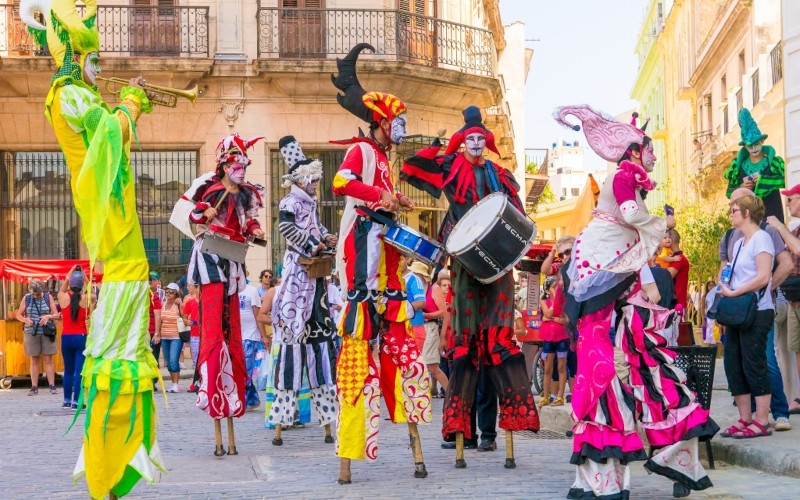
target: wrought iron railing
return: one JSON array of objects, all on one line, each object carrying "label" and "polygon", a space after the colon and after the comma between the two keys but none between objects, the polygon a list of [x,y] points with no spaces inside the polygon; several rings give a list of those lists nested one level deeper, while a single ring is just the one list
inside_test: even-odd
[{"label": "wrought iron railing", "polygon": [[739,87],[735,94],[737,117],[738,113],[742,110],[743,106],[743,91],[741,87]]},{"label": "wrought iron railing", "polygon": [[487,30],[398,10],[280,8],[262,6],[258,11],[258,58],[263,59],[330,59],[347,54],[352,47],[361,42],[370,43],[376,50],[376,59],[407,61],[427,66],[447,68],[475,75],[496,76],[496,49],[492,33]]},{"label": "wrought iron railing", "polygon": [[759,70],[757,68],[752,75],[751,77],[752,99],[752,103],[754,107],[760,100],[759,74]]},{"label": "wrought iron railing", "polygon": [[777,84],[783,77],[782,45],[782,43],[778,43],[770,52],[770,63],[772,71],[772,82],[773,86]]},{"label": "wrought iron railing", "polygon": [[[124,55],[170,57],[209,57],[209,44],[208,7],[164,7],[98,6],[96,22],[100,37],[100,49],[103,55]],[[0,5],[0,52],[26,56],[48,56],[46,49],[38,46],[19,17],[18,5]]]}]

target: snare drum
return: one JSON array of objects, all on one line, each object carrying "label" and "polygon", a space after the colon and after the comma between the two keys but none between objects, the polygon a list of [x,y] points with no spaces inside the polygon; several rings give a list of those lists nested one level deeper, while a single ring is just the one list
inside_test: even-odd
[{"label": "snare drum", "polygon": [[443,255],[443,251],[442,247],[438,242],[419,232],[405,225],[396,222],[394,226],[384,225],[383,236],[383,241],[396,248],[403,254],[424,262],[430,267],[435,267],[440,261]]},{"label": "snare drum", "polygon": [[452,229],[445,246],[446,251],[462,265],[474,277],[481,282],[487,284],[499,279],[514,267],[526,254],[536,235],[536,227],[533,222],[517,210],[503,193],[493,193],[480,201],[467,212]]}]

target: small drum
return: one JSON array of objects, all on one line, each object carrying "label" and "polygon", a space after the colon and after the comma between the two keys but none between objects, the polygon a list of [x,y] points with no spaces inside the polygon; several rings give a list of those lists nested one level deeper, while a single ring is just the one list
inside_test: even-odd
[{"label": "small drum", "polygon": [[383,241],[396,248],[405,255],[424,262],[430,267],[435,267],[440,261],[444,254],[442,247],[438,242],[419,232],[405,225],[395,222],[395,225],[385,225],[383,232]]},{"label": "small drum", "polygon": [[503,193],[493,193],[480,201],[467,212],[452,229],[445,246],[446,251],[462,265],[479,281],[486,284],[491,283],[507,273],[524,257],[536,235],[536,225],[512,205]]}]

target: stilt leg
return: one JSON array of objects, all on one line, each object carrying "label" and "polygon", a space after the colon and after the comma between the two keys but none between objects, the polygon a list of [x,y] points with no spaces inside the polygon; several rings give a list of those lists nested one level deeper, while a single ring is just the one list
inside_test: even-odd
[{"label": "stilt leg", "polygon": [[235,438],[234,431],[233,418],[228,416],[227,421],[229,444],[228,455],[238,455],[235,444]]},{"label": "stilt leg", "polygon": [[214,456],[220,457],[225,455],[225,450],[222,444],[221,423],[219,419],[214,419],[215,433],[215,449]]},{"label": "stilt leg", "polygon": [[424,478],[428,476],[424,461],[417,424],[409,422],[408,425],[409,430],[410,446],[412,450],[415,468],[414,478]]},{"label": "stilt leg", "polygon": [[331,431],[331,424],[327,424],[324,426],[325,430],[325,435],[324,442],[328,444],[334,443],[334,439],[332,438]]},{"label": "stilt leg", "polygon": [[456,460],[455,467],[460,469],[461,468],[466,468],[466,463],[464,457],[464,434],[461,432],[456,432]]},{"label": "stilt leg", "polygon": [[272,444],[276,446],[282,446],[283,442],[281,435],[282,433],[282,426],[281,424],[277,424],[275,428],[275,434],[273,440],[272,439]]},{"label": "stilt leg", "polygon": [[340,458],[340,469],[338,483],[342,485],[351,483],[351,470],[350,468],[351,464],[351,460],[346,458]]},{"label": "stilt leg", "polygon": [[118,498],[114,493],[110,492],[109,493],[109,500],[118,500]]},{"label": "stilt leg", "polygon": [[506,454],[506,460],[504,466],[505,468],[510,469],[516,468],[513,446],[513,431],[507,430],[505,432]]}]

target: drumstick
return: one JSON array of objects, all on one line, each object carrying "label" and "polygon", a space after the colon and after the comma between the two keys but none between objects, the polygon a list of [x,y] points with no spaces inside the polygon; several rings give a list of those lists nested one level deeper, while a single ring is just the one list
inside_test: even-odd
[{"label": "drumstick", "polygon": [[229,193],[230,192],[230,188],[226,188],[225,192],[223,193],[218,201],[214,207],[215,210],[218,210],[221,204]]}]

